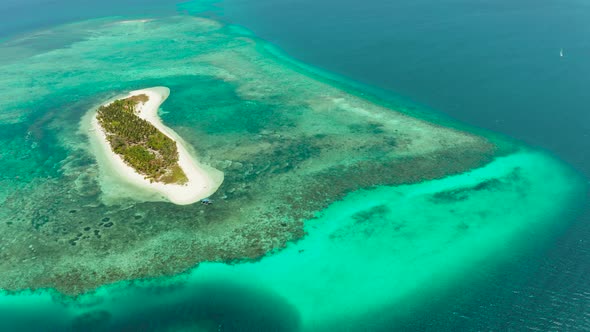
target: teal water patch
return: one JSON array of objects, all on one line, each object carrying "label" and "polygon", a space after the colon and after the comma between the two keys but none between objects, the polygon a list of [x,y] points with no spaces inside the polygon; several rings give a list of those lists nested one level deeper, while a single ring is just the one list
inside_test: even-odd
[{"label": "teal water patch", "polygon": [[306,237],[275,254],[271,254],[256,262],[231,264],[203,263],[189,273],[172,279],[166,278],[134,284],[123,283],[100,288],[96,293],[84,295],[75,300],[54,301],[48,293],[7,295],[0,296],[0,314],[11,313],[0,324],[33,324],[28,317],[54,312],[50,317],[36,316],[55,326],[84,330],[109,331],[130,329],[179,331],[189,327],[212,331],[255,331],[265,327],[277,331],[322,330],[342,321],[352,322],[387,306],[411,307],[428,301],[428,297],[457,277],[494,267],[518,252],[544,238],[555,228],[555,223],[583,190],[575,174],[547,155],[533,151],[523,150],[515,154],[498,158],[487,166],[463,174],[417,184],[378,188],[358,191],[333,204],[314,219],[306,223]]},{"label": "teal water patch", "polygon": [[206,0],[194,1],[185,1],[181,3],[176,6],[179,12],[187,13],[191,15],[195,15],[204,13],[209,12],[218,12],[220,9],[215,5],[220,3],[218,0]]}]

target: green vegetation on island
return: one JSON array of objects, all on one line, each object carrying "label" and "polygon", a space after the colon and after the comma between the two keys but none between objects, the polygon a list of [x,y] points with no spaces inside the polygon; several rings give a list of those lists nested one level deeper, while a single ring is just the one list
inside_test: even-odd
[{"label": "green vegetation on island", "polygon": [[120,99],[98,109],[97,118],[105,133],[113,151],[122,157],[124,161],[151,182],[157,182],[183,184],[188,181],[187,176],[178,164],[179,155],[175,141],[162,133],[154,126],[136,114],[136,109],[139,103],[144,103],[148,101],[148,95],[142,94],[124,99]]}]

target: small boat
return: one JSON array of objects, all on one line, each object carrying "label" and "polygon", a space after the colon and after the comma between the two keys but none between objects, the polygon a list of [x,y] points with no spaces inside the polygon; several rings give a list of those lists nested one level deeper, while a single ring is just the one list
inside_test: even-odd
[{"label": "small boat", "polygon": [[564,55],[563,48],[561,48],[560,51],[560,57],[563,57]]}]

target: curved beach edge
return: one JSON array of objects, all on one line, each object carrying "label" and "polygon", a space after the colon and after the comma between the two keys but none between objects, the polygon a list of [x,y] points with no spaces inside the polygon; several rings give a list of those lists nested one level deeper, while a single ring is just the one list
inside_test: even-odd
[{"label": "curved beach edge", "polygon": [[[213,194],[219,187],[223,181],[223,173],[216,169],[199,163],[197,159],[190,154],[185,142],[171,129],[163,124],[158,115],[159,106],[168,98],[170,91],[167,87],[155,87],[133,91],[124,96],[115,99],[120,99],[143,94],[148,95],[149,101],[138,105],[138,116],[149,122],[161,132],[175,141],[177,145],[179,157],[178,163],[187,176],[188,180],[187,184],[166,184],[158,182],[151,182],[128,165],[124,161],[119,155],[113,152],[103,129],[98,122],[96,108],[89,113],[88,131],[90,139],[91,147],[96,157],[101,173],[100,186],[107,201],[115,201],[119,198],[130,198],[143,201],[167,201],[179,205],[186,205],[194,203]],[[103,105],[109,104],[112,100]]]}]

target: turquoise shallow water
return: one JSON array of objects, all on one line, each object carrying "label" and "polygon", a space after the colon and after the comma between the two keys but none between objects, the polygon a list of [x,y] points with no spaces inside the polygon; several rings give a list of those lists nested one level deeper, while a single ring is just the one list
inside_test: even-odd
[{"label": "turquoise shallow water", "polygon": [[374,316],[382,308],[392,308],[388,314],[403,316],[421,306],[442,290],[456,287],[456,280],[477,278],[477,274],[486,274],[511,261],[561,227],[554,222],[564,216],[555,207],[566,208],[571,205],[572,189],[571,174],[563,173],[560,164],[539,152],[521,152],[497,160],[485,167],[461,175],[415,185],[376,188],[356,192],[329,207],[316,219],[308,223],[306,238],[273,255],[256,262],[234,264],[205,263],[187,274],[174,278],[103,287],[96,292],[73,300],[53,298],[51,292],[26,293],[1,297],[0,306],[4,326],[35,330],[49,326],[51,330],[123,330],[127,328],[152,331],[192,328],[250,331],[271,330],[326,330],[335,326],[356,330],[378,327],[384,317]]},{"label": "turquoise shallow water", "polygon": [[[458,276],[485,271],[528,245],[525,240],[553,229],[551,222],[560,217],[553,211],[553,206],[568,206],[568,201],[556,202],[555,197],[571,197],[568,176],[560,178],[555,169],[537,170],[535,165],[542,164],[550,166],[553,162],[545,156],[534,153],[523,153],[499,159],[486,167],[462,175],[416,185],[378,188],[356,192],[322,212],[320,218],[307,224],[308,237],[281,252],[256,263],[231,266],[204,263],[193,276],[225,276],[249,281],[253,285],[265,285],[284,297],[299,310],[304,328],[311,329],[336,323],[343,319],[358,319],[382,307],[403,304],[402,312],[431,296],[433,289],[442,288]],[[518,206],[509,205],[510,201],[519,202]]]},{"label": "turquoise shallow water", "polygon": [[[377,186],[351,193],[305,221],[306,237],[255,262],[204,263],[184,274],[175,277],[106,286],[73,300],[44,290],[3,295],[0,299],[1,326],[10,330],[128,330],[283,331],[336,329],[361,330],[386,330],[439,299],[461,293],[464,286],[494,274],[538,251],[575,216],[585,184],[575,172],[547,154],[521,147],[478,169],[440,179],[401,186]],[[223,143],[267,135],[267,131],[289,129],[316,108],[302,109],[296,102],[315,86],[288,71],[282,81],[299,85],[268,88],[274,68],[289,67],[262,50],[271,46],[259,41],[255,50],[258,57],[246,58],[218,51],[251,43],[248,31],[209,20],[175,17],[145,23],[102,19],[63,26],[46,33],[50,38],[22,37],[5,43],[2,54],[10,54],[1,62],[7,98],[0,101],[2,179],[0,218],[7,224],[44,230],[59,213],[70,214],[70,205],[77,206],[76,218],[86,218],[82,212],[93,208],[115,220],[113,207],[103,207],[95,162],[87,150],[87,140],[78,133],[82,116],[93,106],[124,90],[156,85],[168,85],[173,92],[168,105],[163,106],[162,118],[206,157],[206,150],[223,151]],[[350,120],[316,112],[304,126],[336,135],[341,127],[326,125]],[[117,210],[134,209],[135,217],[149,214],[150,209],[166,210],[166,205],[121,203]],[[159,213],[172,224],[187,216],[170,208],[170,214]],[[54,39],[64,41],[51,46],[48,53],[33,46]],[[314,151],[296,147],[289,153],[314,156]],[[360,136],[364,141],[381,134],[382,129],[371,127],[372,135]],[[386,154],[371,145],[367,156]],[[139,232],[149,232],[150,217],[143,217],[148,226],[135,229]],[[251,70],[253,58],[265,71]],[[356,122],[347,127],[360,132]],[[270,163],[284,160],[277,154]],[[58,198],[56,205],[42,204]],[[282,89],[293,91],[288,99]],[[277,104],[287,109],[277,112]],[[292,184],[282,190],[295,190]]]}]

